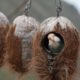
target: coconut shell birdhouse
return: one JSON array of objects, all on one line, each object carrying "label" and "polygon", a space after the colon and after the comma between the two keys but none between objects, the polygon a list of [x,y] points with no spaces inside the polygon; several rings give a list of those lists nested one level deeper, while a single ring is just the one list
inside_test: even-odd
[{"label": "coconut shell birdhouse", "polygon": [[35,34],[35,33],[37,30],[39,26],[38,20],[37,22],[34,18],[28,16],[22,15],[20,16],[18,16],[13,22],[13,23],[15,26],[16,27],[11,27],[9,31],[8,32],[7,36],[6,37],[6,42],[7,46],[6,53],[6,58],[7,64],[12,70],[17,72],[20,73],[24,73],[30,70],[28,69],[29,67],[29,63],[31,62],[32,54],[32,43],[33,37]]},{"label": "coconut shell birdhouse", "polygon": [[40,28],[36,34],[35,38],[34,36],[33,45],[33,58],[32,60],[34,68],[38,75],[40,80],[73,80],[72,77],[75,72],[76,72],[77,64],[78,66],[77,61],[77,60],[79,53],[78,54],[79,48],[79,35],[78,31],[71,21],[68,19],[64,17],[60,16],[61,17],[51,17],[47,19],[42,22]]},{"label": "coconut shell birdhouse", "polygon": [[24,14],[15,18],[13,22],[13,24],[14,26],[10,28],[6,37],[6,47],[7,45],[6,52],[6,60],[5,58],[8,67],[12,70],[18,73],[23,74],[29,71],[30,64],[32,56],[32,41],[35,34],[35,33],[39,27],[39,23],[35,18],[28,16],[28,13],[31,6],[31,0],[28,0],[26,4],[27,4],[25,8]]}]

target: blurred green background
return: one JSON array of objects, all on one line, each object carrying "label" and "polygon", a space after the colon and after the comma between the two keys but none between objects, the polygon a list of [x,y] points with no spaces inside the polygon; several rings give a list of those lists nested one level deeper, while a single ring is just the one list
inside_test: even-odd
[{"label": "blurred green background", "polygon": [[[47,18],[52,16],[56,16],[56,7],[55,0],[32,0],[32,6],[30,12],[30,14],[29,15],[34,17],[35,18],[40,22],[41,22]],[[20,15],[22,15],[24,10],[25,4],[23,5],[21,4],[25,1],[23,0],[0,0],[0,11],[1,11],[6,15],[7,15],[11,23],[14,19],[14,18]],[[76,9],[73,9],[75,8],[63,2],[62,3],[63,9],[61,15],[66,17],[70,19],[73,23],[75,25],[76,25],[77,28],[80,28],[80,16],[77,12]],[[15,74],[11,74],[11,72],[9,72],[3,68],[4,69],[0,69],[0,80],[16,80],[16,75]],[[35,75],[28,75],[28,78],[26,79],[25,77],[25,80],[38,80],[36,79],[35,79]],[[17,9],[19,6],[21,8]],[[18,10],[16,11],[15,12],[16,9]],[[33,74],[32,72],[31,74]]]}]

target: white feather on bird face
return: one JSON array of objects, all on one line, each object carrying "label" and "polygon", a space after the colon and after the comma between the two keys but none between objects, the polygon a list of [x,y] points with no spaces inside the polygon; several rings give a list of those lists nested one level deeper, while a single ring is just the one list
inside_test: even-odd
[{"label": "white feather on bird face", "polygon": [[56,35],[51,33],[51,34],[48,35],[49,42],[49,46],[51,46],[55,48],[57,48],[59,45],[60,40]]}]

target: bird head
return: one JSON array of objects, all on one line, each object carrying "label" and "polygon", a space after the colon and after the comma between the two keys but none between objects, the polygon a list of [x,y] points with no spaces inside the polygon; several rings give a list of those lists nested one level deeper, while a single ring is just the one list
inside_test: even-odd
[{"label": "bird head", "polygon": [[46,35],[44,37],[42,41],[42,45],[49,55],[55,56],[59,53],[61,53],[59,52],[63,49],[64,45],[64,41],[62,36],[58,33],[55,32],[51,32]]}]

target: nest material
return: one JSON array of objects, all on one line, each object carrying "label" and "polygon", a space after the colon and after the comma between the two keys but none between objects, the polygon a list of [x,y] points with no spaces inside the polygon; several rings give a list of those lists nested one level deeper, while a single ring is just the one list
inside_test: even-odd
[{"label": "nest material", "polygon": [[8,62],[6,62],[10,69],[11,69],[16,72],[23,74],[29,71],[30,64],[32,56],[32,46],[33,34],[34,36],[37,29],[39,26],[38,22],[33,18],[32,17],[28,17],[24,15],[23,15],[18,17],[14,20],[13,24],[17,25],[16,26],[16,27],[13,26],[10,28],[6,37],[6,61]]},{"label": "nest material", "polygon": [[9,27],[9,25],[0,25],[0,68],[3,64],[4,62],[4,56],[6,52],[5,49],[5,38],[7,34]]},{"label": "nest material", "polygon": [[[7,64],[8,67],[13,70],[17,72],[25,72],[24,68],[23,67],[21,56],[22,56],[22,52],[21,41],[18,37],[14,35],[15,27],[14,26],[10,26],[12,27],[10,28],[6,37],[6,51],[5,60]],[[26,64],[28,64],[27,62]]]},{"label": "nest material", "polygon": [[[56,23],[54,27],[53,25],[54,28],[50,30],[48,25],[48,29],[47,26],[45,24],[45,28],[42,29],[42,32],[40,29],[37,34],[36,32],[36,36],[33,41],[33,55],[32,64],[36,71],[39,76],[39,79],[42,80],[72,80],[71,77],[75,71],[77,65],[76,61],[77,61],[78,54],[79,42],[79,35],[77,30],[75,29],[77,28],[72,28],[71,26],[73,25],[69,26],[68,27],[67,22],[65,28],[62,28],[60,24],[57,22],[57,25]],[[48,60],[46,52],[41,45],[41,42],[44,36],[50,32],[56,32],[58,33],[63,37],[65,46],[64,47],[64,48],[60,53],[55,59],[55,63],[54,61],[52,68],[53,67],[52,73],[49,72],[48,67]],[[45,33],[44,30],[44,29],[46,29],[47,29],[47,31],[45,30]]]},{"label": "nest material", "polygon": [[8,23],[9,25],[9,21],[7,17],[1,12],[0,13],[0,67],[3,65],[4,61],[5,49],[5,38],[7,34],[9,27]]},{"label": "nest material", "polygon": [[[14,35],[15,27],[16,26],[11,26],[11,28],[10,28],[6,37],[6,51],[5,60],[7,65],[11,70],[12,68],[11,72],[12,70],[22,74],[23,73],[27,72],[28,70],[28,68],[30,60],[25,58],[27,60],[23,61],[22,58],[22,44],[21,39],[17,36]],[[28,50],[27,49],[27,51],[28,51]],[[23,62],[24,62],[24,63],[23,64]]]}]

